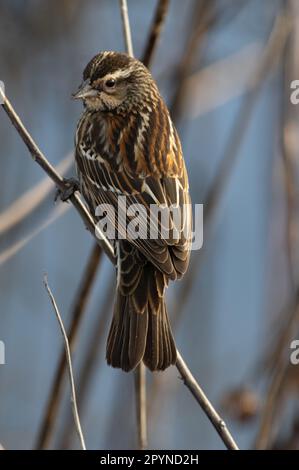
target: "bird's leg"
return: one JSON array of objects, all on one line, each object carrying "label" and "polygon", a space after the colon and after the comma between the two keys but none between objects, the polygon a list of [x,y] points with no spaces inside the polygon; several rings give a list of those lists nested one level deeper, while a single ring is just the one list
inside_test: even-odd
[{"label": "bird's leg", "polygon": [[59,197],[63,202],[67,202],[74,193],[80,189],[79,181],[77,179],[73,178],[64,178],[64,181],[66,188],[65,190],[58,189],[55,196],[55,203]]}]

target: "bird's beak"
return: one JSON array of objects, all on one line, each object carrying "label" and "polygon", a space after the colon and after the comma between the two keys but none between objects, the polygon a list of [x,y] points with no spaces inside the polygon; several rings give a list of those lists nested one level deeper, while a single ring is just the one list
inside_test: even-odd
[{"label": "bird's beak", "polygon": [[73,99],[84,99],[88,97],[95,96],[97,93],[97,91],[90,86],[89,80],[87,80],[82,83],[77,91],[78,92],[73,93],[72,96]]}]

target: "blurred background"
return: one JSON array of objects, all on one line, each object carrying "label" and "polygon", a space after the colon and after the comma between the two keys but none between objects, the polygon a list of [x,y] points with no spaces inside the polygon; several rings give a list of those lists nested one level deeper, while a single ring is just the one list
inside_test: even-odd
[{"label": "blurred background", "polygon": [[[298,109],[290,101],[290,82],[299,78],[299,5],[297,0],[171,0],[128,0],[135,56],[143,59],[157,6],[165,8],[162,32],[150,65],[181,136],[189,176],[193,203],[204,203],[204,244],[201,250],[193,252],[190,268],[185,279],[168,289],[168,306],[179,350],[210,399],[223,416],[241,448],[299,448],[299,368],[290,363],[290,342],[299,337],[298,166]],[[136,417],[133,376],[108,367],[105,361],[105,344],[112,312],[115,274],[110,262],[94,245],[94,241],[71,204],[54,203],[55,188],[33,160],[2,109],[0,116],[0,340],[5,343],[6,364],[0,366],[0,441],[6,449],[55,448],[79,448],[71,413],[69,383],[64,379],[60,397],[49,411],[49,398],[53,398],[53,385],[63,348],[59,327],[43,285],[43,275],[46,271],[67,329],[80,317],[73,356],[80,415],[88,449],[136,448]],[[72,154],[75,129],[82,107],[69,98],[80,84],[83,69],[92,56],[102,50],[125,50],[118,0],[0,0],[0,79],[5,82],[6,93],[30,132],[52,164],[65,176],[74,176]],[[163,373],[148,374],[149,447],[159,449],[223,449],[223,443],[181,380],[175,367]]]}]

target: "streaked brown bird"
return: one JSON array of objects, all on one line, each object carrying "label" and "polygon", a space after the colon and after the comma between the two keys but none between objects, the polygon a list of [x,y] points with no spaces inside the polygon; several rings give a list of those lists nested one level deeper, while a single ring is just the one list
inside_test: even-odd
[{"label": "streaked brown bird", "polygon": [[[116,226],[118,236],[115,241],[115,252],[117,260],[117,290],[113,318],[107,342],[106,358],[109,365],[128,371],[134,369],[142,360],[150,370],[163,370],[176,362],[176,348],[167,313],[164,296],[169,281],[181,278],[188,267],[190,251],[191,215],[188,179],[179,138],[156,84],[148,69],[139,61],[125,54],[114,52],[101,52],[88,63],[83,74],[83,83],[73,97],[83,100],[85,110],[78,124],[76,136],[76,151],[75,158],[81,191],[93,215],[100,204],[111,204],[117,213],[117,222],[111,217],[111,222]],[[171,229],[168,237],[164,237],[163,222],[159,216],[149,223],[155,223],[159,236],[154,239],[150,237],[137,238],[127,233],[126,239],[122,239],[119,220],[128,220],[126,209],[119,209],[118,196],[126,196],[127,205],[141,203],[146,210],[146,216],[140,221],[147,236],[150,210],[152,204],[162,208],[177,207],[181,215],[180,224],[169,210],[167,220]]]}]

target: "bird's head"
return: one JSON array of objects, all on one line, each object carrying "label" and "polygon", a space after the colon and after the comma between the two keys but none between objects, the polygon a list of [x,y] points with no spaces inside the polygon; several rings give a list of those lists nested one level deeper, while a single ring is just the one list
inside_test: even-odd
[{"label": "bird's head", "polygon": [[130,111],[136,107],[143,104],[150,104],[157,96],[157,88],[153,79],[147,68],[139,61],[126,54],[108,51],[99,53],[91,60],[86,67],[83,74],[83,82],[76,93],[72,94],[74,99],[82,99],[87,109],[98,111]]}]

